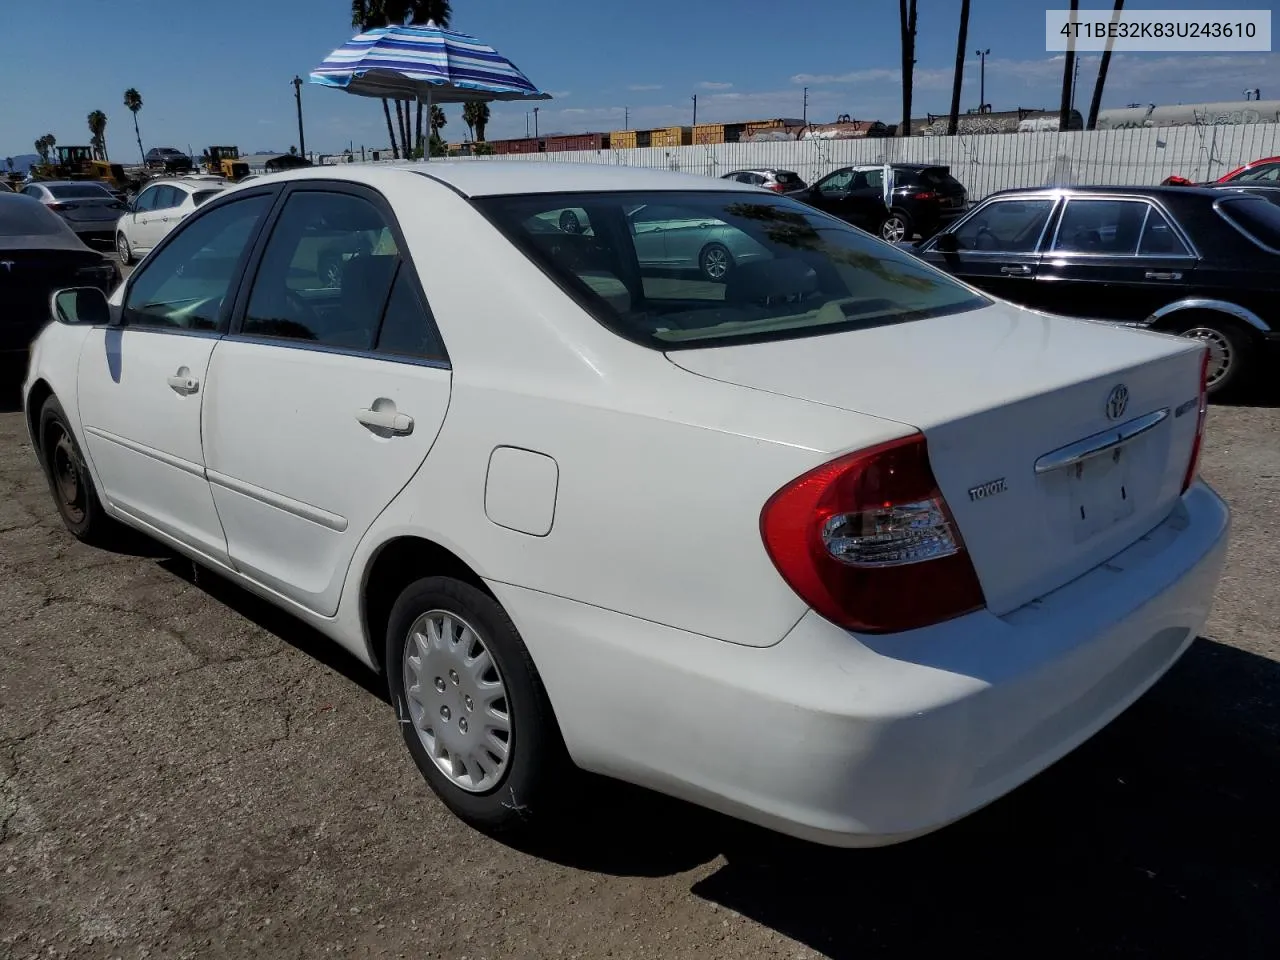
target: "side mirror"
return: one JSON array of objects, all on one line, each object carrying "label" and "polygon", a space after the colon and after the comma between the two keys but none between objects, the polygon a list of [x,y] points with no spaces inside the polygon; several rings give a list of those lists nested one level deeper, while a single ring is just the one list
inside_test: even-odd
[{"label": "side mirror", "polygon": [[73,325],[109,325],[111,313],[106,296],[101,290],[91,287],[76,287],[56,291],[51,297],[51,306],[53,315],[58,322]]},{"label": "side mirror", "polygon": [[954,234],[950,233],[942,233],[937,236],[935,240],[935,248],[946,253],[953,253],[959,251],[959,244]]}]

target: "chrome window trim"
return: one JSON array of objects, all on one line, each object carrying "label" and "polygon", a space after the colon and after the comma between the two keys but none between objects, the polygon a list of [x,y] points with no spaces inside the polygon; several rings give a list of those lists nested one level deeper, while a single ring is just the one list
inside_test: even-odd
[{"label": "chrome window trim", "polygon": [[440,360],[379,351],[375,349],[368,350],[334,346],[309,341],[295,340],[289,338],[262,336],[242,333],[226,334],[223,339],[232,342],[250,343],[289,349],[301,350],[411,365],[436,369],[451,370],[453,365],[447,360]]},{"label": "chrome window trim", "polygon": [[1165,407],[1069,444],[1043,455],[1035,461],[1034,470],[1037,476],[1079,464],[1100,455],[1153,429],[1169,416],[1170,410]]}]

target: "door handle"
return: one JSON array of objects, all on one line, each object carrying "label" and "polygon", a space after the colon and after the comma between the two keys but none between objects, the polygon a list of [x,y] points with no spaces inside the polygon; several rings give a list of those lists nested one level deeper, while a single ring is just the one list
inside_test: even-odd
[{"label": "door handle", "polygon": [[399,435],[406,435],[412,433],[414,422],[412,417],[392,410],[360,409],[356,414],[356,419],[366,427]]},{"label": "door handle", "polygon": [[1174,281],[1181,280],[1182,276],[1182,272],[1172,271],[1159,271],[1149,270],[1145,272],[1145,278],[1149,280],[1170,280]]},{"label": "door handle", "polygon": [[1005,265],[1000,268],[1001,273],[1007,275],[1027,275],[1031,273],[1031,268],[1026,265]]},{"label": "door handle", "polygon": [[189,395],[197,392],[199,385],[199,381],[192,377],[179,374],[171,376],[167,378],[168,385],[181,395]]}]

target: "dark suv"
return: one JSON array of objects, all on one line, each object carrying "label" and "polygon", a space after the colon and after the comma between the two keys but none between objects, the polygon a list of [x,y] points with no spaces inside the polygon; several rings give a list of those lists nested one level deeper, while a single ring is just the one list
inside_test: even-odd
[{"label": "dark suv", "polygon": [[1238,190],[1162,186],[1158,187],[1049,187],[1004,191],[987,197],[965,218],[912,249],[925,260],[998,297],[1047,312],[1149,328],[1200,339],[1209,347],[1208,387],[1215,396],[1243,386],[1263,369],[1263,354],[1280,346],[1280,207],[1259,196]]},{"label": "dark suv", "polygon": [[897,163],[892,164],[892,197],[886,207],[885,165],[859,165],[840,168],[816,182],[804,193],[793,195],[798,199],[878,235],[889,242],[900,242],[918,235],[926,238],[967,211],[967,194],[964,186],[949,173],[949,166]]},{"label": "dark suv", "polygon": [[193,165],[190,157],[171,147],[152,147],[145,155],[145,168],[156,170],[162,170],[166,173],[174,174],[192,172]]}]

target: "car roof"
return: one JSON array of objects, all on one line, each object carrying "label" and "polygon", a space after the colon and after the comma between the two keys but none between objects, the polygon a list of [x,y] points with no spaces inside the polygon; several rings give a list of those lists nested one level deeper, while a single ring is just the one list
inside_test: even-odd
[{"label": "car roof", "polygon": [[758,195],[757,188],[732,181],[664,170],[601,164],[494,160],[432,160],[427,162],[350,164],[303,168],[272,173],[271,183],[310,179],[321,179],[361,183],[376,187],[401,182],[408,176],[423,176],[440,182],[469,198],[517,194],[599,192],[616,191],[743,191]]},{"label": "car roof", "polygon": [[1221,190],[1212,188],[1193,186],[1141,186],[1103,185],[1099,186],[1085,185],[1071,185],[1069,186],[1048,186],[1006,189],[992,193],[986,198],[1023,196],[1068,195],[1079,193],[1087,193],[1093,195],[1141,196],[1156,198],[1198,196],[1220,198]]}]

